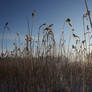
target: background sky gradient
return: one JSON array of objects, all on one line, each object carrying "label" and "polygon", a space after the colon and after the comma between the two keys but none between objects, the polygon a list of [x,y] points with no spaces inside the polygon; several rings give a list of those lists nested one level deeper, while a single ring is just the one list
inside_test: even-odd
[{"label": "background sky gradient", "polygon": [[[78,34],[81,34],[83,31],[82,20],[82,16],[86,11],[84,4],[84,0],[0,0],[0,43],[1,45],[2,33],[4,25],[5,22],[8,21],[10,30],[5,33],[6,36],[7,34],[8,44],[8,48],[10,48],[14,45],[11,44],[13,43],[16,37],[16,33],[19,32],[21,35],[21,42],[23,42],[25,38],[24,37],[25,35],[28,31],[26,17],[29,17],[30,21],[30,25],[31,27],[32,17],[32,11],[35,9],[37,11],[36,13],[34,25],[33,34],[34,36],[38,35],[36,34],[40,25],[44,23],[51,24],[53,23],[54,24],[53,28],[55,35],[56,40],[58,41],[58,38],[60,38],[60,33],[63,25],[66,18],[70,18],[72,21],[73,25],[76,30],[77,35]],[[88,4],[90,10],[92,10],[92,0],[87,0]],[[1,46],[0,44],[0,48],[1,50]]]}]

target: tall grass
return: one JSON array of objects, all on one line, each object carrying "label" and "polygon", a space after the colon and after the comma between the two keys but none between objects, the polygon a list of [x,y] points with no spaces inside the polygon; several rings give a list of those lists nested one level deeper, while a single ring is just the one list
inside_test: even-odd
[{"label": "tall grass", "polygon": [[[22,53],[22,55],[18,55],[18,51],[21,50],[20,41],[20,35],[21,34],[17,33],[19,43],[19,47],[18,48],[16,41],[14,44],[15,48],[13,51],[12,56],[10,53],[10,57],[4,57],[3,45],[5,28],[8,28],[8,21],[5,25],[4,31],[2,37],[3,35],[2,44],[2,55],[0,59],[0,91],[3,92],[51,92],[91,92],[92,90],[92,61],[91,63],[92,56],[91,47],[90,49],[91,44],[91,40],[92,36],[91,35],[92,25],[91,21],[90,12],[88,8],[86,0],[85,0],[86,12],[87,13],[83,14],[83,38],[82,40],[79,34],[78,36],[75,32],[75,27],[74,29],[72,22],[71,24],[72,19],[69,18],[65,19],[64,25],[60,34],[61,38],[59,39],[59,43],[56,42],[54,30],[53,28],[54,24],[49,24],[44,23],[40,25],[37,33],[37,37],[36,41],[34,36],[33,38],[33,31],[35,15],[36,11],[32,11],[32,21],[31,30],[30,28],[29,19],[27,19],[28,31],[29,33],[26,34],[26,38],[25,41],[26,45],[21,53]],[[66,38],[65,31],[66,33],[65,27],[67,23],[68,25],[71,30],[69,30],[69,36],[68,41],[67,43]],[[86,20],[88,17],[90,25],[86,24]],[[71,43],[73,42],[70,40],[72,40],[76,43]],[[36,48],[33,47],[36,45]]]},{"label": "tall grass", "polygon": [[[25,58],[26,59],[16,58],[9,58],[5,59],[0,59],[0,90],[3,90],[0,92],[8,92],[6,91],[13,92],[17,92],[15,91],[22,92],[20,91],[27,92],[62,92],[69,92],[70,89],[70,92],[83,92],[81,91],[85,90],[85,92],[91,92],[88,90],[92,90],[92,86],[91,88],[92,82],[92,76],[91,72],[92,68],[92,63],[88,64],[86,61],[84,64],[81,62],[69,62],[67,58],[66,58],[62,60],[57,58],[51,59],[49,57],[47,61],[45,58],[40,58],[40,60],[39,60],[36,58],[31,59]],[[84,70],[84,65],[85,67],[85,73]],[[86,91],[87,90],[89,91]]]}]

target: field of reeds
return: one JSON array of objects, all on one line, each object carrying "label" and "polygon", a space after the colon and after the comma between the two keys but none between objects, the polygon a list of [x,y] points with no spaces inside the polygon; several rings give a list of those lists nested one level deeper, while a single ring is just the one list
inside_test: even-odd
[{"label": "field of reeds", "polygon": [[[6,40],[7,45],[5,49],[4,47],[5,43],[4,45],[5,40],[4,39],[6,30],[9,31],[10,27],[8,22],[5,23],[2,34],[2,49],[0,57],[0,92],[92,92],[92,42],[91,44],[92,36],[92,32],[91,34],[92,29],[91,14],[89,9],[88,8],[87,2],[88,1],[84,0],[86,8],[86,12],[84,13],[82,17],[83,21],[83,37],[80,37],[82,36],[76,34],[76,30],[73,26],[73,20],[69,18],[65,19],[64,24],[60,33],[61,34],[58,44],[55,37],[54,29],[53,28],[54,24],[52,24],[42,23],[39,27],[37,33],[36,40],[34,34],[33,36],[33,31],[35,18],[37,14],[35,9],[32,13],[32,24],[30,28],[30,24],[28,16],[27,18],[28,32],[25,37],[25,47],[21,49],[20,33],[16,33],[18,41],[17,43],[15,42],[12,43],[14,47],[15,48],[11,51],[8,50],[8,44]],[[66,29],[65,30],[66,26],[69,30],[69,32],[68,36],[65,35]]]},{"label": "field of reeds", "polygon": [[69,61],[67,58],[63,58],[63,59],[60,57],[52,59],[48,57],[47,59],[42,57],[38,58],[40,59],[34,58],[30,59],[26,58],[10,58],[0,59],[0,92],[91,92],[92,90],[92,63],[84,62],[86,63],[80,62],[75,61],[73,62]]}]

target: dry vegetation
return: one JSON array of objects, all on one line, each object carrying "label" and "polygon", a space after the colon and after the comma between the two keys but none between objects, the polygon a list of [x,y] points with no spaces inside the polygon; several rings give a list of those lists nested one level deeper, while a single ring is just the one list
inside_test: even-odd
[{"label": "dry vegetation", "polygon": [[54,60],[50,58],[47,59],[45,58],[40,57],[39,60],[36,58],[31,59],[25,58],[26,59],[16,58],[10,58],[0,59],[0,91],[3,92],[91,92],[92,88],[92,63],[87,63],[87,61],[84,65],[82,62],[68,62],[70,61],[66,58],[63,59],[59,58],[54,58]]},{"label": "dry vegetation", "polygon": [[[76,31],[73,26],[70,18],[67,18],[64,23],[64,25],[61,32],[61,36],[59,44],[56,44],[53,28],[54,24],[49,25],[45,23],[39,26],[37,39],[36,41],[33,37],[33,30],[36,12],[35,9],[32,13],[32,25],[30,30],[30,27],[29,20],[27,17],[28,32],[25,39],[26,43],[26,47],[22,50],[21,51],[20,40],[20,33],[17,33],[18,41],[18,46],[16,42],[13,43],[14,47],[15,47],[13,51],[9,52],[8,51],[4,52],[4,36],[5,30],[9,30],[8,23],[8,22],[5,23],[2,40],[2,51],[0,61],[0,92],[92,92],[92,65],[91,58],[92,60],[91,43],[92,36],[91,34],[92,28],[92,24],[90,15],[90,11],[88,8],[86,0],[84,0],[85,2],[86,9],[86,13],[83,14],[83,25],[84,29],[83,34],[83,40],[79,35],[75,34],[75,30]],[[69,28],[70,32],[69,36],[68,41],[66,41],[65,37],[65,27]],[[73,45],[72,41],[76,42]],[[89,22],[89,25],[86,23]]]}]

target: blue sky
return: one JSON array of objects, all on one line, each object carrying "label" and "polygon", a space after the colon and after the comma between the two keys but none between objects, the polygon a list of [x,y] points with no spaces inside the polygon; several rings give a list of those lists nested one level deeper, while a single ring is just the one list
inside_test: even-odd
[{"label": "blue sky", "polygon": [[[28,16],[30,20],[30,27],[31,25],[32,19],[31,15],[33,10],[35,9],[37,11],[36,13],[34,25],[33,35],[36,36],[36,34],[40,25],[44,23],[51,24],[53,23],[54,24],[53,28],[55,35],[57,41],[59,37],[60,38],[61,35],[60,34],[62,27],[66,18],[71,18],[72,22],[77,34],[81,34],[83,29],[82,26],[82,16],[83,14],[86,10],[84,4],[84,0],[0,0],[0,44],[1,42],[1,38],[3,27],[5,22],[8,21],[10,30],[10,32],[6,32],[6,34],[8,38],[6,38],[10,40],[10,43],[12,43],[16,37],[16,32],[19,32],[23,37],[21,37],[22,42],[24,40],[23,38],[26,33],[28,32],[26,18]],[[88,1],[89,9],[92,10],[92,0],[86,0]],[[12,44],[10,46],[11,48]],[[11,36],[8,35],[10,34]]]}]

